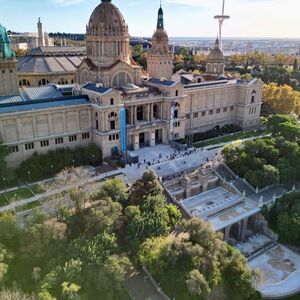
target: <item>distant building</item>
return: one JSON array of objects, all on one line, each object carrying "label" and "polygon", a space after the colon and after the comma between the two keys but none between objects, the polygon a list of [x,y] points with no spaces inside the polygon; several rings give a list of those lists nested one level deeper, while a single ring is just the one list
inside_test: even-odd
[{"label": "distant building", "polygon": [[54,46],[54,39],[50,37],[49,37],[48,33],[43,31],[43,25],[40,18],[38,19],[37,28],[37,32],[35,33],[27,33],[29,32],[21,33],[11,33],[10,36],[12,47],[14,49],[30,50],[37,47],[52,46]]}]

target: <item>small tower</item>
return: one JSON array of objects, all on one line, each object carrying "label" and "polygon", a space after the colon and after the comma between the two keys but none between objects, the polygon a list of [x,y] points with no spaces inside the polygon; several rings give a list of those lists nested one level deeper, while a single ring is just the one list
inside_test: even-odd
[{"label": "small tower", "polygon": [[215,46],[211,50],[209,55],[208,55],[206,67],[206,71],[205,73],[209,75],[214,76],[218,79],[224,77],[225,64],[224,57],[224,56],[220,48],[219,38],[217,38],[215,42]]},{"label": "small tower", "polygon": [[169,48],[169,41],[167,33],[164,29],[164,21],[163,10],[161,6],[158,11],[157,27],[155,32],[152,38],[152,47],[147,55],[147,69],[150,77],[162,79],[161,78],[171,79],[173,72],[173,57],[172,53]]},{"label": "small tower", "polygon": [[43,31],[43,26],[39,17],[37,25],[38,31],[38,46],[41,47],[45,46],[45,41]]},{"label": "small tower", "polygon": [[6,28],[0,25],[0,96],[4,96],[15,95],[19,94],[19,91],[17,81],[16,63],[15,54],[12,50],[10,40],[7,33]]}]

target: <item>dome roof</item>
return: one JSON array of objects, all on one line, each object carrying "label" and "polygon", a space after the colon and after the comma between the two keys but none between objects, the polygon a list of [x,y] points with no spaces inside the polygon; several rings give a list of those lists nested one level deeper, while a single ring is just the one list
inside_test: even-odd
[{"label": "dome roof", "polygon": [[211,50],[209,55],[208,56],[207,61],[210,63],[224,63],[224,56],[222,51],[220,50],[219,45],[219,41],[217,38],[215,45],[216,46],[212,49]]},{"label": "dome roof", "polygon": [[102,0],[101,4],[98,5],[94,10],[90,18],[87,28],[87,34],[92,35],[101,35],[108,36],[128,34],[128,29],[127,25],[123,16],[119,10],[115,5],[111,3],[111,0]]}]

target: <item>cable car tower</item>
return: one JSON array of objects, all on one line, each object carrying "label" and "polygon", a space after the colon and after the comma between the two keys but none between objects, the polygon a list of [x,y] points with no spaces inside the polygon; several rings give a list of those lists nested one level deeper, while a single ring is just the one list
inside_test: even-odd
[{"label": "cable car tower", "polygon": [[220,15],[218,15],[214,16],[214,19],[217,19],[219,22],[219,36],[220,48],[222,51],[222,30],[223,22],[228,19],[230,19],[230,16],[226,15],[225,14],[225,0],[223,0],[222,10],[222,14]]}]

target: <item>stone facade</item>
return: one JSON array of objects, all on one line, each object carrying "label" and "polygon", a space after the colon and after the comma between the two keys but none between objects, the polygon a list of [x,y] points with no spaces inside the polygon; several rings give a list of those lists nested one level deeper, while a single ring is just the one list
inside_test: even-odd
[{"label": "stone facade", "polygon": [[0,116],[0,140],[4,141],[9,147],[11,153],[8,157],[8,163],[10,167],[16,167],[24,160],[28,158],[35,152],[44,153],[48,151],[63,147],[68,147],[73,148],[77,146],[84,146],[90,144],[92,139],[91,132],[91,106],[89,104],[74,107],[70,106],[65,108],[55,109],[46,109],[42,111],[27,111],[23,113],[12,113]]},{"label": "stone facade", "polygon": [[[111,2],[103,0],[93,13],[87,28],[87,57],[82,60],[76,72],[76,82],[73,91],[75,97],[86,97],[87,103],[75,106],[71,104],[54,107],[34,106],[32,100],[28,105],[25,101],[14,105],[9,98],[5,100],[7,104],[2,104],[0,98],[0,140],[10,146],[11,154],[8,158],[9,165],[16,167],[35,151],[42,152],[61,147],[70,147],[94,143],[100,147],[105,157],[110,157],[113,149],[121,152],[121,141],[122,136],[120,110],[126,109],[126,134],[128,150],[137,150],[141,147],[149,146],[181,139],[192,134],[228,124],[235,124],[245,129],[255,127],[259,124],[263,83],[256,79],[249,82],[228,78],[224,74],[224,58],[217,41],[211,53],[206,74],[195,76],[188,73],[186,78],[192,78],[190,82],[183,82],[181,76],[175,76],[170,80],[171,55],[167,43],[168,37],[164,29],[162,8],[159,9],[157,29],[153,37],[153,48],[148,57],[150,78],[146,81],[142,80],[141,67],[132,62],[129,49],[128,29],[124,19],[118,9]],[[12,77],[16,69],[12,68],[13,72],[7,72],[2,82],[16,92],[16,79]],[[6,62],[1,61],[0,68],[10,70]],[[69,74],[68,81],[72,81],[74,75]],[[52,74],[59,80],[60,74]],[[12,94],[6,90],[2,92],[7,95]],[[51,103],[54,99],[42,100]],[[49,64],[49,59],[45,59],[45,63]],[[8,63],[14,64],[14,60]],[[51,55],[50,60],[54,62]]]},{"label": "stone facade", "polygon": [[147,69],[150,77],[159,78],[159,79],[163,78],[170,79],[172,78],[173,70],[173,56],[169,48],[169,41],[168,36],[164,28],[163,15],[163,11],[161,7],[159,8],[158,15],[157,28],[152,38],[152,47],[147,54]]},{"label": "stone facade", "polygon": [[19,92],[17,81],[16,63],[15,59],[7,60],[1,60],[1,57],[0,60],[0,96],[11,95],[17,95]]}]

